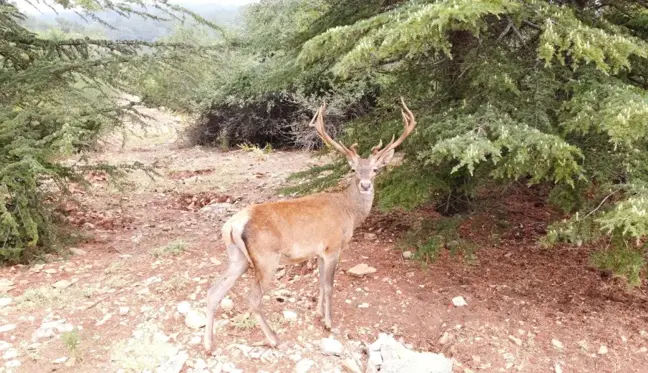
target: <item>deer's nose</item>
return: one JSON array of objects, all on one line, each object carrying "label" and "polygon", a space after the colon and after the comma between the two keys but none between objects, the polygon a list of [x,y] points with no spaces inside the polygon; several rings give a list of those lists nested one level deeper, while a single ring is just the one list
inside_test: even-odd
[{"label": "deer's nose", "polygon": [[372,185],[371,181],[368,181],[364,180],[359,183],[360,187],[363,191],[367,191],[371,189]]}]

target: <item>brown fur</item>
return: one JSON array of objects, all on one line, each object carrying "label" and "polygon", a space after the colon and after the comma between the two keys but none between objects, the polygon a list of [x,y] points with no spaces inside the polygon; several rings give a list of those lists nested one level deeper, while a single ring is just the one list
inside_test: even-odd
[{"label": "brown fur", "polygon": [[334,274],[341,252],[348,247],[354,231],[370,213],[374,195],[373,181],[379,169],[387,165],[393,157],[394,150],[413,130],[415,123],[414,118],[403,102],[405,131],[395,143],[393,139],[382,151],[380,145],[372,149],[372,156],[366,159],[359,158],[354,146],[348,148],[333,141],[323,130],[323,105],[310,125],[317,119],[316,129],[321,138],[345,155],[354,173],[354,178],[346,190],[335,193],[321,193],[291,200],[252,205],[238,212],[223,225],[222,236],[227,248],[229,259],[228,269],[209,290],[207,298],[208,314],[203,346],[209,351],[212,347],[212,329],[215,310],[224,296],[233,286],[235,282],[251,265],[255,268],[255,281],[249,297],[250,307],[269,343],[274,347],[279,343],[278,338],[267,323],[261,309],[262,296],[270,287],[275,271],[280,264],[295,264],[317,256],[319,265],[320,289],[317,305],[317,312],[322,318],[327,329],[332,330],[331,300],[334,281]]}]

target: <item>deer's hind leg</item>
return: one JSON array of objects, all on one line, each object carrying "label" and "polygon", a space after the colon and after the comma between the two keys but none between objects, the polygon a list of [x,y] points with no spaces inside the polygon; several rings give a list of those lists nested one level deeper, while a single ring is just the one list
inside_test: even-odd
[{"label": "deer's hind leg", "polygon": [[227,246],[228,259],[229,257],[228,267],[226,271],[209,289],[207,297],[207,318],[203,343],[206,350],[211,351],[213,344],[213,326],[214,314],[221,300],[231,289],[240,276],[249,268],[249,264],[245,256],[236,245],[231,244]]},{"label": "deer's hind leg", "polygon": [[255,270],[256,280],[252,287],[249,297],[250,310],[255,315],[256,319],[266,338],[270,346],[275,347],[279,345],[279,340],[276,334],[268,324],[261,309],[262,300],[264,293],[270,290],[274,276],[279,264],[279,256],[273,253],[261,258],[257,257],[253,257]]}]

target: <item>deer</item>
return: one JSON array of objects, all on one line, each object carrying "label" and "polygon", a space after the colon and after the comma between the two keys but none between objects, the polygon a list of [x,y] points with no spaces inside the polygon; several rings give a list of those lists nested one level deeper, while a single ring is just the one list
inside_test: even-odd
[{"label": "deer", "polygon": [[325,101],[317,110],[308,127],[314,128],[320,139],[345,157],[354,175],[346,189],[336,192],[322,192],[297,198],[249,205],[233,215],[222,225],[221,234],[227,251],[228,261],[227,269],[207,292],[207,315],[203,343],[206,351],[210,352],[213,346],[213,327],[214,315],[222,299],[231,289],[239,278],[253,265],[255,274],[248,299],[250,312],[254,316],[264,335],[268,345],[273,348],[279,346],[279,339],[266,321],[261,306],[264,293],[270,291],[275,273],[280,265],[299,264],[317,256],[319,275],[319,294],[315,311],[327,330],[333,332],[331,303],[334,284],[334,274],[342,251],[348,248],[355,229],[363,223],[370,213],[374,197],[373,181],[378,172],[393,160],[395,149],[415,130],[416,122],[414,116],[401,96],[404,130],[396,141],[392,135],[391,141],[383,148],[381,139],[377,146],[372,147],[368,158],[361,158],[357,151],[357,142],[349,147],[333,140],[325,131],[324,124]]}]

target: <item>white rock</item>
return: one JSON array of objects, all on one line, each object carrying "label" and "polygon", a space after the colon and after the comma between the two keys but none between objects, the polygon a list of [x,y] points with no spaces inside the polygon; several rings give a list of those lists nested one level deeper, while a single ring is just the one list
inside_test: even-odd
[{"label": "white rock", "polygon": [[352,359],[346,359],[342,362],[342,366],[347,372],[352,373],[362,373],[362,371],[356,360]]},{"label": "white rock", "polygon": [[411,259],[413,255],[414,254],[410,251],[404,251],[402,254],[403,258],[406,259]]},{"label": "white rock", "polygon": [[7,297],[3,297],[5,298],[0,298],[0,308],[3,308],[11,304],[13,300],[14,299]]},{"label": "white rock", "polygon": [[374,366],[379,366],[381,365],[383,361],[382,356],[379,351],[373,351],[369,350],[369,356],[368,363]]},{"label": "white rock", "polygon": [[563,371],[562,372],[562,367],[557,363],[555,363],[554,368],[555,373],[562,373]]},{"label": "white rock", "polygon": [[121,306],[123,307],[119,307],[119,314],[122,315],[126,315],[129,311],[129,307],[125,306]]},{"label": "white rock", "polygon": [[12,345],[9,343],[5,341],[0,341],[0,351],[3,351],[11,347]]},{"label": "white rock", "polygon": [[298,316],[296,312],[288,310],[284,310],[283,312],[283,316],[286,321],[293,322],[297,320]]},{"label": "white rock", "polygon": [[367,303],[362,303],[358,305],[358,308],[363,309],[369,308],[369,304]]},{"label": "white rock", "polygon": [[157,368],[155,372],[158,373],[179,373],[182,369],[186,362],[188,358],[187,352],[181,351],[179,354],[172,357],[164,363]]},{"label": "white rock", "polygon": [[206,315],[202,312],[194,310],[190,310],[187,314],[185,318],[185,325],[193,329],[198,329],[206,325]]},{"label": "white rock", "polygon": [[309,359],[302,359],[296,364],[295,369],[295,373],[307,373],[315,364],[315,362]]},{"label": "white rock", "polygon": [[6,324],[1,326],[0,327],[0,333],[2,333],[10,331],[15,329],[16,327],[16,325],[14,324]]},{"label": "white rock", "polygon": [[371,267],[364,263],[362,263],[350,268],[347,272],[350,274],[355,276],[362,277],[362,276],[374,273],[377,271],[375,268]]},{"label": "white rock", "polygon": [[187,314],[191,309],[191,304],[187,301],[183,301],[179,303],[178,302],[177,309],[178,313],[179,313],[182,315],[187,315]]},{"label": "white rock", "polygon": [[600,355],[603,355],[608,353],[608,347],[604,345],[601,345],[598,351],[599,356]]},{"label": "white rock", "polygon": [[517,345],[520,346],[523,344],[522,340],[510,334],[508,338]]},{"label": "white rock", "polygon": [[18,358],[18,350],[17,350],[14,348],[9,348],[11,349],[7,349],[2,356],[3,360],[11,360],[16,358],[17,356]]},{"label": "white rock", "polygon": [[201,342],[202,338],[199,336],[194,336],[190,339],[189,344],[192,345],[199,345]]},{"label": "white rock", "polygon": [[61,364],[65,363],[68,359],[68,357],[61,357],[59,358],[58,358],[54,360],[53,361],[54,364]]},{"label": "white rock", "polygon": [[468,304],[465,299],[461,296],[456,296],[458,297],[454,297],[452,300],[453,305],[457,307],[467,306]]},{"label": "white rock", "polygon": [[367,232],[363,234],[365,240],[375,240],[377,239],[377,235],[374,233]]},{"label": "white rock", "polygon": [[232,300],[228,298],[223,298],[220,303],[220,306],[222,310],[226,312],[230,312],[233,309],[234,305]]},{"label": "white rock", "polygon": [[563,343],[556,339],[552,339],[551,342],[554,347],[558,349],[562,349],[564,348]]},{"label": "white rock", "polygon": [[18,360],[10,360],[5,363],[5,366],[9,368],[15,368],[21,366],[21,362]]},{"label": "white rock", "polygon": [[72,254],[82,256],[87,254],[88,253],[84,250],[77,248],[70,248],[70,251]]},{"label": "white rock", "polygon": [[327,355],[340,355],[343,351],[343,347],[341,343],[333,338],[329,337],[330,338],[323,338],[320,343],[321,352]]},{"label": "white rock", "polygon": [[57,289],[64,289],[72,285],[72,282],[68,280],[62,280],[55,282],[52,286]]},{"label": "white rock", "polygon": [[95,326],[101,326],[105,324],[106,322],[112,318],[112,313],[107,313],[101,319],[96,322]]}]

